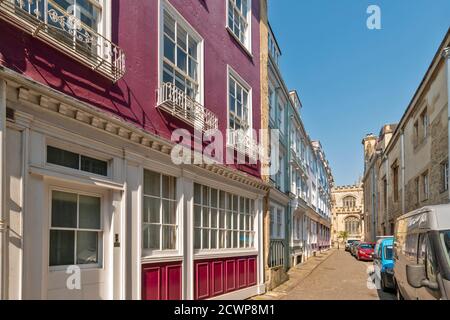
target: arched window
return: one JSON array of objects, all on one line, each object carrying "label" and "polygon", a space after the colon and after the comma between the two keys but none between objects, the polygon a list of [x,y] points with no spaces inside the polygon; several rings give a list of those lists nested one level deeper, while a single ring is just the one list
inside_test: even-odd
[{"label": "arched window", "polygon": [[346,231],[351,235],[356,235],[360,233],[360,222],[358,218],[352,217],[350,217],[345,220],[345,231]]},{"label": "arched window", "polygon": [[348,196],[343,199],[343,206],[346,207],[352,208],[356,207],[356,198],[352,196]]}]

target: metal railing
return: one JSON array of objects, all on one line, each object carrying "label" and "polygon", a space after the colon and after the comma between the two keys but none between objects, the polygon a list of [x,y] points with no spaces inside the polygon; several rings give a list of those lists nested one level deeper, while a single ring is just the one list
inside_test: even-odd
[{"label": "metal railing", "polygon": [[271,240],[270,243],[269,251],[268,264],[269,268],[274,268],[284,266],[285,262],[285,245],[283,240]]},{"label": "metal railing", "polygon": [[199,128],[203,131],[214,130],[218,130],[218,119],[215,114],[197,102],[173,84],[171,83],[163,83],[158,90],[158,99],[157,106],[169,113],[173,116],[197,128]]},{"label": "metal railing", "polygon": [[252,138],[247,130],[228,130],[227,136],[228,145],[235,148],[239,152],[250,157],[252,159],[258,159],[259,156],[262,160],[265,154],[263,146],[260,146],[255,139]]},{"label": "metal railing", "polygon": [[85,24],[79,19],[65,10],[52,0],[0,0],[0,18],[39,39],[76,60],[82,64],[101,74],[114,82],[116,82],[125,75],[125,55],[123,50],[102,35]]}]

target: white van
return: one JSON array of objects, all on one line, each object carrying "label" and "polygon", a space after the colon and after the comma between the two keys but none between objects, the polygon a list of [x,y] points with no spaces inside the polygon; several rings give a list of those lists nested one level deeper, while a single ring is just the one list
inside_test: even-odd
[{"label": "white van", "polygon": [[399,218],[396,223],[394,241],[394,277],[399,299],[416,300],[449,299],[450,293],[450,204],[445,205],[429,206],[409,213]]}]

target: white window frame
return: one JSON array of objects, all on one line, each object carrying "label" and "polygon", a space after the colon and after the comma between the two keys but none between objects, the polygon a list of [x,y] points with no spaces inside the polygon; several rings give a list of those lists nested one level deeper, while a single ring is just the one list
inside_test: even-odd
[{"label": "white window frame", "polygon": [[[251,86],[235,71],[232,67],[228,65],[227,68],[227,93],[226,91],[227,97],[227,129],[230,130],[230,89],[230,77],[238,84],[244,89],[248,92],[248,117],[247,122],[248,120],[248,126],[247,135],[251,140],[253,137],[253,91]],[[230,143],[229,139],[227,139],[228,146]]]},{"label": "white window frame", "polygon": [[[104,195],[97,193],[80,191],[80,190],[53,186],[49,188],[48,203],[48,218],[49,216],[48,224],[48,256],[47,263],[50,272],[65,271],[69,265],[53,266],[50,265],[51,237],[50,234],[51,230],[74,231],[75,233],[75,244],[74,251],[75,259],[77,250],[76,243],[77,240],[76,233],[81,231],[94,232],[98,232],[98,263],[94,264],[80,264],[82,265],[73,264],[82,269],[103,269],[105,261],[104,252],[105,243],[104,212]],[[52,227],[52,208],[53,192],[60,192],[77,195],[77,228]],[[92,229],[82,229],[78,227],[79,219],[79,196],[86,196],[100,199],[100,229],[96,230]]]},{"label": "white window frame", "polygon": [[[58,169],[63,171],[69,174],[79,174],[88,177],[97,177],[101,179],[106,179],[110,180],[112,177],[112,165],[113,159],[105,157],[104,155],[100,155],[94,152],[87,152],[84,148],[73,145],[69,145],[60,141],[52,141],[55,139],[50,139],[52,140],[46,142],[44,151],[45,155],[45,167],[52,169]],[[79,169],[75,169],[68,167],[48,162],[48,147],[51,147],[65,151],[77,154],[79,155]],[[92,158],[92,159],[102,161],[107,163],[107,175],[100,175],[93,173],[87,171],[81,170],[81,156]]]},{"label": "white window frame", "polygon": [[234,2],[236,0],[225,0],[226,4],[226,11],[225,15],[226,23],[226,28],[229,32],[246,51],[251,55],[252,55],[252,0],[248,0],[248,12],[246,13],[246,17],[247,29],[245,33],[245,42],[242,42],[240,38],[234,32],[232,26],[229,25],[229,12],[230,8],[229,5],[229,1],[233,1]]},{"label": "white window frame", "polygon": [[443,183],[443,191],[448,191],[449,189],[449,161],[447,161],[442,164],[442,176],[444,180]]},{"label": "white window frame", "polygon": [[167,11],[171,16],[198,44],[198,49],[197,47],[198,55],[198,91],[196,101],[204,107],[204,40],[192,25],[181,15],[177,9],[166,0],[159,0],[159,14],[158,21],[159,19],[158,44],[159,49],[158,52],[158,73],[159,85],[163,84],[164,52],[164,11]]},{"label": "white window frame", "polygon": [[[140,237],[141,259],[144,260],[158,256],[168,256],[177,255],[180,251],[180,240],[183,235],[182,230],[179,205],[178,185],[179,181],[178,177],[160,172],[153,169],[143,168],[142,173],[142,193],[141,197],[142,201],[139,225],[140,223]],[[144,201],[145,197],[160,199],[160,223],[144,223]],[[153,225],[159,225],[161,229],[160,232],[160,249],[144,248],[144,224]],[[144,177],[145,171],[150,171],[160,175],[160,193],[159,197],[144,194]],[[175,204],[176,218],[176,225],[174,225],[163,223],[162,210],[162,200],[170,201]],[[176,232],[175,249],[162,249],[163,241],[163,234],[162,230],[164,226],[176,226]],[[165,176],[175,179],[175,199],[167,199],[162,197],[162,177]]]},{"label": "white window frame", "polygon": [[[271,239],[274,240],[283,240],[285,237],[285,207],[282,206],[275,203],[271,203],[270,205],[271,219],[271,225],[273,226],[271,230]],[[281,221],[278,219],[279,217],[278,213],[280,212],[281,210]],[[278,227],[280,230],[279,234],[278,231]]]},{"label": "white window frame", "polygon": [[[201,217],[200,226],[195,226],[195,216],[193,227],[194,250],[195,254],[211,254],[227,252],[236,252],[257,250],[256,234],[257,228],[256,221],[257,213],[257,200],[248,197],[242,196],[205,184],[195,182],[192,189],[195,190],[195,183],[201,187],[200,205],[192,200],[193,206],[192,211],[195,215],[195,206],[201,207]],[[203,231],[208,230],[208,248],[203,248]],[[217,192],[217,207],[212,207],[211,195],[213,190]],[[211,248],[211,231],[216,231],[216,248]],[[195,234],[200,231],[200,238],[201,248],[195,248]],[[245,208],[247,201],[252,207],[248,210],[249,214],[245,213],[246,209],[241,213],[241,203],[243,199]],[[211,210],[216,210],[217,212],[215,227],[211,225]],[[223,192],[225,196],[225,207],[220,209],[220,195]],[[220,232],[223,232],[225,236],[224,242],[225,244],[224,248],[220,248]],[[204,188],[208,189],[208,204],[204,204]],[[204,209],[208,210],[207,214],[209,222],[206,227],[204,223]],[[220,226],[220,214],[222,210],[225,215],[223,227]],[[229,207],[229,210],[226,209],[229,196],[232,196],[233,207]],[[227,227],[229,214],[231,214],[231,229]],[[233,210],[235,197],[238,201],[237,206],[237,211]],[[237,225],[235,225],[234,216],[237,212]],[[241,247],[241,241],[243,235],[244,237],[244,245]],[[237,231],[237,243],[236,245],[234,235]],[[240,225],[243,221],[244,226]],[[229,236],[231,231],[231,239]],[[229,242],[232,245],[228,246]]]}]

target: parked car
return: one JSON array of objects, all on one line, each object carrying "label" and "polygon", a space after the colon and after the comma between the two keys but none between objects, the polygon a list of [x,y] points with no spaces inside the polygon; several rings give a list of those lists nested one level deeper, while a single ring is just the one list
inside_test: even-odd
[{"label": "parked car", "polygon": [[357,246],[362,242],[360,241],[356,241],[352,243],[350,247],[350,252],[352,256],[356,256],[356,250]]},{"label": "parked car", "polygon": [[350,250],[351,245],[356,241],[359,241],[355,239],[350,239],[346,241],[345,246],[345,251],[349,252]]},{"label": "parked car", "polygon": [[359,260],[367,261],[371,261],[373,260],[373,256],[375,245],[375,243],[363,242],[362,241],[355,249],[355,257]]},{"label": "parked car", "polygon": [[394,278],[397,290],[398,299],[419,300],[441,299],[446,300],[450,297],[450,204],[444,205],[430,206],[414,211],[399,218],[396,223],[396,228],[394,238]]},{"label": "parked car", "polygon": [[376,277],[380,284],[383,291],[390,291],[395,290],[394,275],[393,245],[394,239],[393,237],[386,237],[378,240],[374,250],[373,261],[374,268]]}]

